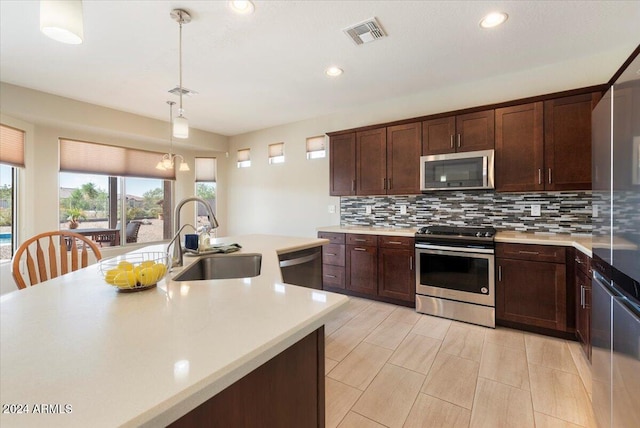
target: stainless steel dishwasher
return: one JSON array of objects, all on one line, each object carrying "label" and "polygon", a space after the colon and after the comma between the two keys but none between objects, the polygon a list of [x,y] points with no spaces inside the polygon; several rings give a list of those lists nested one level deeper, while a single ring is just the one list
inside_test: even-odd
[{"label": "stainless steel dishwasher", "polygon": [[279,261],[283,282],[315,289],[322,289],[322,267],[321,246],[296,251],[279,255]]}]

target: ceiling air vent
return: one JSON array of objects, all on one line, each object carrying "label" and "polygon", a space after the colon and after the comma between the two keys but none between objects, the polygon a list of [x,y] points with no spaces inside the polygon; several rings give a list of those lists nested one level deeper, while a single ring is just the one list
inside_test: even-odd
[{"label": "ceiling air vent", "polygon": [[180,95],[180,91],[182,90],[182,95],[187,96],[199,95],[198,94],[198,92],[188,89],[184,87],[180,88],[180,86],[176,86],[176,87],[168,91],[168,92],[178,96]]},{"label": "ceiling air vent", "polygon": [[375,17],[374,17],[347,28],[343,30],[346,34],[350,36],[354,42],[358,45],[365,43],[371,42],[386,36],[386,34]]}]

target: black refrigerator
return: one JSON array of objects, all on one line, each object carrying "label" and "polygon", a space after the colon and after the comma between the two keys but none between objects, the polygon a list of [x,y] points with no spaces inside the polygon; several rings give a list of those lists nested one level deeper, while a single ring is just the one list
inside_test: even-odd
[{"label": "black refrigerator", "polygon": [[593,409],[599,428],[613,428],[640,427],[640,57],[636,48],[635,56],[595,108],[592,115],[593,193],[593,263],[591,335],[592,347]]}]

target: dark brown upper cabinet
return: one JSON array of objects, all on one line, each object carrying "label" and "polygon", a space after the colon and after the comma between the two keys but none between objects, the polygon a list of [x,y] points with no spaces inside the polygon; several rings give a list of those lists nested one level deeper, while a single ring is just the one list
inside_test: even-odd
[{"label": "dark brown upper cabinet", "polygon": [[377,195],[386,193],[386,153],[387,139],[386,128],[379,128],[356,133],[356,195]]},{"label": "dark brown upper cabinet", "polygon": [[456,152],[463,152],[492,149],[494,148],[494,125],[495,121],[493,109],[483,111],[435,119],[422,122],[423,139],[422,144],[422,155],[440,154]]},{"label": "dark brown upper cabinet", "polygon": [[600,98],[600,93],[592,93],[544,101],[544,146],[545,168],[545,190],[555,191],[566,190],[591,190],[591,113]]},{"label": "dark brown upper cabinet", "polygon": [[495,164],[496,186],[496,191],[511,192],[538,191],[544,190],[544,182],[543,171],[544,167],[543,136],[543,102],[533,103],[495,109],[496,131],[495,152],[496,160]]},{"label": "dark brown upper cabinet", "polygon": [[335,196],[348,196],[356,194],[356,133],[349,133],[330,137],[330,195]]},{"label": "dark brown upper cabinet", "polygon": [[496,109],[496,190],[506,192],[576,190],[591,190],[591,111],[599,98],[599,93],[589,93],[580,95]]},{"label": "dark brown upper cabinet", "polygon": [[419,194],[419,162],[421,142],[421,122],[406,124],[338,135],[330,138],[330,196],[402,194]]},{"label": "dark brown upper cabinet", "polygon": [[421,151],[421,125],[418,121],[414,123],[387,127],[387,153],[386,157],[387,173],[386,194],[420,194],[419,171],[420,166],[419,159]]}]

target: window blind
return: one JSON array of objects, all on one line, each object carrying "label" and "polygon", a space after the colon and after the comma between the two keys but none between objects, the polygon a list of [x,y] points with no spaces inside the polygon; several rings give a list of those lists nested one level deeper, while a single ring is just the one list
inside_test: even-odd
[{"label": "window blind", "polygon": [[0,163],[16,167],[24,167],[24,152],[25,132],[5,125],[0,125]]},{"label": "window blind", "polygon": [[216,169],[216,158],[203,158],[195,157],[195,182],[217,182]]},{"label": "window blind", "polygon": [[270,144],[268,148],[269,156],[269,164],[280,163],[284,163],[284,142]]},{"label": "window blind", "polygon": [[175,180],[175,169],[170,169],[165,171],[156,169],[156,165],[163,157],[162,153],[74,140],[60,139],[60,172],[67,172],[101,174],[112,176],[151,178],[167,180]]},{"label": "window blind", "polygon": [[248,167],[251,165],[250,154],[250,149],[246,148],[248,149],[242,149],[237,151],[237,167],[240,168]]},{"label": "window blind", "polygon": [[314,137],[310,137],[306,139],[306,147],[307,159],[321,158],[325,157],[325,153],[326,141],[325,136],[318,136]]}]

